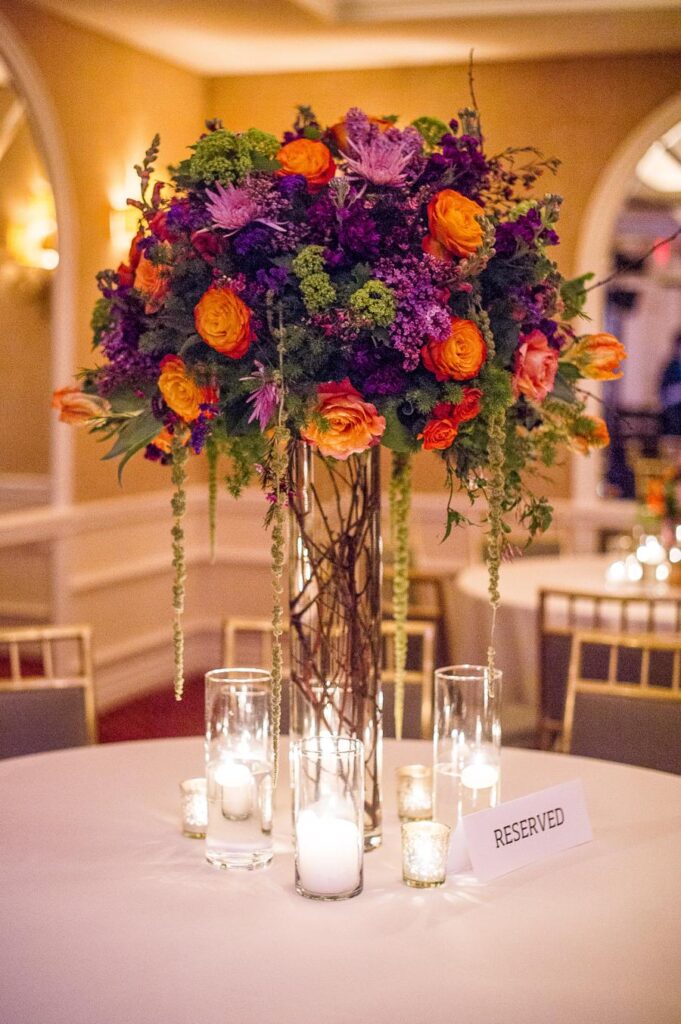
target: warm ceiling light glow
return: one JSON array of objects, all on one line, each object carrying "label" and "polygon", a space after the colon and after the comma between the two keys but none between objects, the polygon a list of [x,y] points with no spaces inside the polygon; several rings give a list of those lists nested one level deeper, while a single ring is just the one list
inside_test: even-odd
[{"label": "warm ceiling light glow", "polygon": [[681,156],[677,155],[674,148],[681,140],[681,123],[677,125],[652,144],[638,163],[636,169],[636,175],[643,184],[656,191],[664,193],[681,193]]},{"label": "warm ceiling light glow", "polygon": [[48,181],[38,178],[31,183],[29,199],[12,203],[9,212],[6,242],[8,255],[15,263],[21,266],[51,271],[55,269],[60,261],[57,249],[57,225],[53,194]]}]

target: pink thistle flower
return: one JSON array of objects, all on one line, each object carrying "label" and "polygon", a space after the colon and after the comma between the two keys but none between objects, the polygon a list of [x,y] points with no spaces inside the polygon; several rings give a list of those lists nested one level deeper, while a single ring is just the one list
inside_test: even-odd
[{"label": "pink thistle flower", "polygon": [[247,187],[237,187],[230,184],[225,188],[221,183],[215,182],[215,192],[206,191],[207,201],[206,205],[215,225],[231,233],[235,233],[253,222],[257,221],[276,230],[282,230],[281,226],[265,218],[265,208],[261,201]]},{"label": "pink thistle flower", "polygon": [[258,420],[261,431],[265,431],[277,408],[280,400],[280,392],[278,384],[274,381],[266,378],[267,371],[263,364],[256,360],[255,365],[256,369],[254,373],[248,377],[242,378],[242,380],[259,380],[260,384],[246,400],[253,407],[248,423]]},{"label": "pink thistle flower", "polygon": [[413,171],[418,158],[422,155],[422,138],[416,129],[408,127],[403,131],[393,128],[383,131],[359,110],[354,109],[348,112],[345,119],[348,135],[346,161],[348,169],[372,184],[399,187],[405,184]]}]

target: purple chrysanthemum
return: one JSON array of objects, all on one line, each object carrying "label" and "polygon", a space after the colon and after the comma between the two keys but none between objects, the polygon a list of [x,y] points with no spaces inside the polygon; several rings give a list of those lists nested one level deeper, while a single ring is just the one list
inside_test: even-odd
[{"label": "purple chrysanthemum", "polygon": [[374,185],[396,187],[403,186],[421,170],[423,165],[422,154],[423,141],[419,132],[410,126],[401,131],[392,127],[383,131],[360,110],[353,108],[346,115],[344,121],[347,133],[347,150],[344,154],[348,169],[361,178]]}]

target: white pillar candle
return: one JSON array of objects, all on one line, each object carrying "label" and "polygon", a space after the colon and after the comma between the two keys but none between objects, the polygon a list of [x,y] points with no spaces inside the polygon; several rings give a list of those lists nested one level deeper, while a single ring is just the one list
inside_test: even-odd
[{"label": "white pillar candle", "polygon": [[218,765],[214,773],[214,781],[220,788],[220,800],[222,812],[225,816],[234,819],[245,818],[251,813],[253,797],[253,776],[247,765],[229,760],[225,760]]},{"label": "white pillar candle", "polygon": [[296,822],[296,852],[299,883],[306,891],[314,895],[333,896],[352,892],[359,886],[361,875],[362,839],[357,825],[351,820],[330,816],[311,807],[300,812]]},{"label": "white pillar candle", "polygon": [[492,764],[481,762],[465,765],[461,773],[461,781],[463,786],[470,789],[486,789],[496,785],[499,777],[499,771],[498,766]]}]

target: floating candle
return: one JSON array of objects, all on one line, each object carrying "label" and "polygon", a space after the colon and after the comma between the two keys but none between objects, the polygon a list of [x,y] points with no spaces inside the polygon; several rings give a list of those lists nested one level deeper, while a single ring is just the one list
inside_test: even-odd
[{"label": "floating candle", "polygon": [[221,790],[220,797],[222,812],[225,817],[235,819],[243,819],[251,813],[253,798],[253,776],[247,765],[229,760],[224,760],[218,764],[214,771],[214,780]]}]

